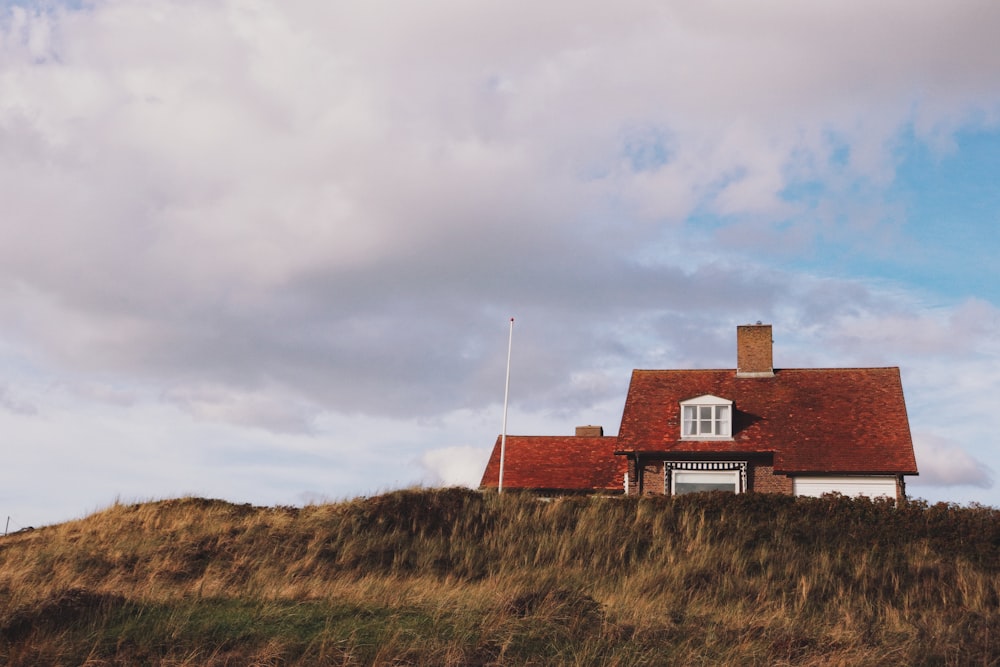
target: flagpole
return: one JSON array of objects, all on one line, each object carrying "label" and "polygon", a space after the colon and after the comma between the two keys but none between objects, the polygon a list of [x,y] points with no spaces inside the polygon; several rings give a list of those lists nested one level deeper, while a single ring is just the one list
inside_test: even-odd
[{"label": "flagpole", "polygon": [[503,492],[503,483],[506,442],[509,388],[512,342],[514,319],[512,316],[510,322],[506,375],[504,398],[503,421],[501,440],[500,463],[498,483],[498,494]]}]

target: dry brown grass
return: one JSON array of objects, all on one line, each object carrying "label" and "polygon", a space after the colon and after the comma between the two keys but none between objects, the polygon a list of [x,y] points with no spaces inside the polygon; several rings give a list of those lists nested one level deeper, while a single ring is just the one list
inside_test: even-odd
[{"label": "dry brown grass", "polygon": [[0,663],[12,665],[343,665],[382,664],[741,665],[1000,665],[1000,512],[989,508],[878,503],[863,500],[711,495],[675,499],[562,499],[546,503],[514,494],[499,496],[449,489],[399,492],[344,503],[293,508],[262,508],[194,498],[111,507],[85,519],[0,538]]}]

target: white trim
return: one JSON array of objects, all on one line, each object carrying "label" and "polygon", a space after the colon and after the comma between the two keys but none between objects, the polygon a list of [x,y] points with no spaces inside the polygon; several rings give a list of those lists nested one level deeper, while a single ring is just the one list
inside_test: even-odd
[{"label": "white trim", "polygon": [[706,394],[682,401],[681,401],[680,405],[732,405],[733,401],[712,395]]}]

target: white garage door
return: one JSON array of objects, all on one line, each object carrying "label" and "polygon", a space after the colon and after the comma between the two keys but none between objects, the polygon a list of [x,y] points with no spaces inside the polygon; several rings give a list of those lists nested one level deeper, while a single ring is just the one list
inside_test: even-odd
[{"label": "white garage door", "polygon": [[809,496],[818,497],[826,493],[838,493],[848,496],[866,496],[871,497],[884,496],[892,498],[896,498],[896,479],[891,476],[861,476],[857,477],[794,477],[794,492],[796,496]]}]

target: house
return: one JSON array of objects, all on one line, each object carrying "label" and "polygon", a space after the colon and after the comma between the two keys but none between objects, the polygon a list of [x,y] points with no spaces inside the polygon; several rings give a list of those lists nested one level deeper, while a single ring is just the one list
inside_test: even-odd
[{"label": "house", "polygon": [[[618,437],[542,437],[508,436],[504,464],[504,488],[548,493],[575,492],[673,495],[699,491],[763,492],[815,496],[830,492],[905,499],[905,476],[918,474],[898,368],[774,369],[771,325],[757,324],[737,327],[737,361],[735,369],[687,370],[633,370]],[[499,438],[481,482],[481,488],[497,488],[500,444]]]}]

